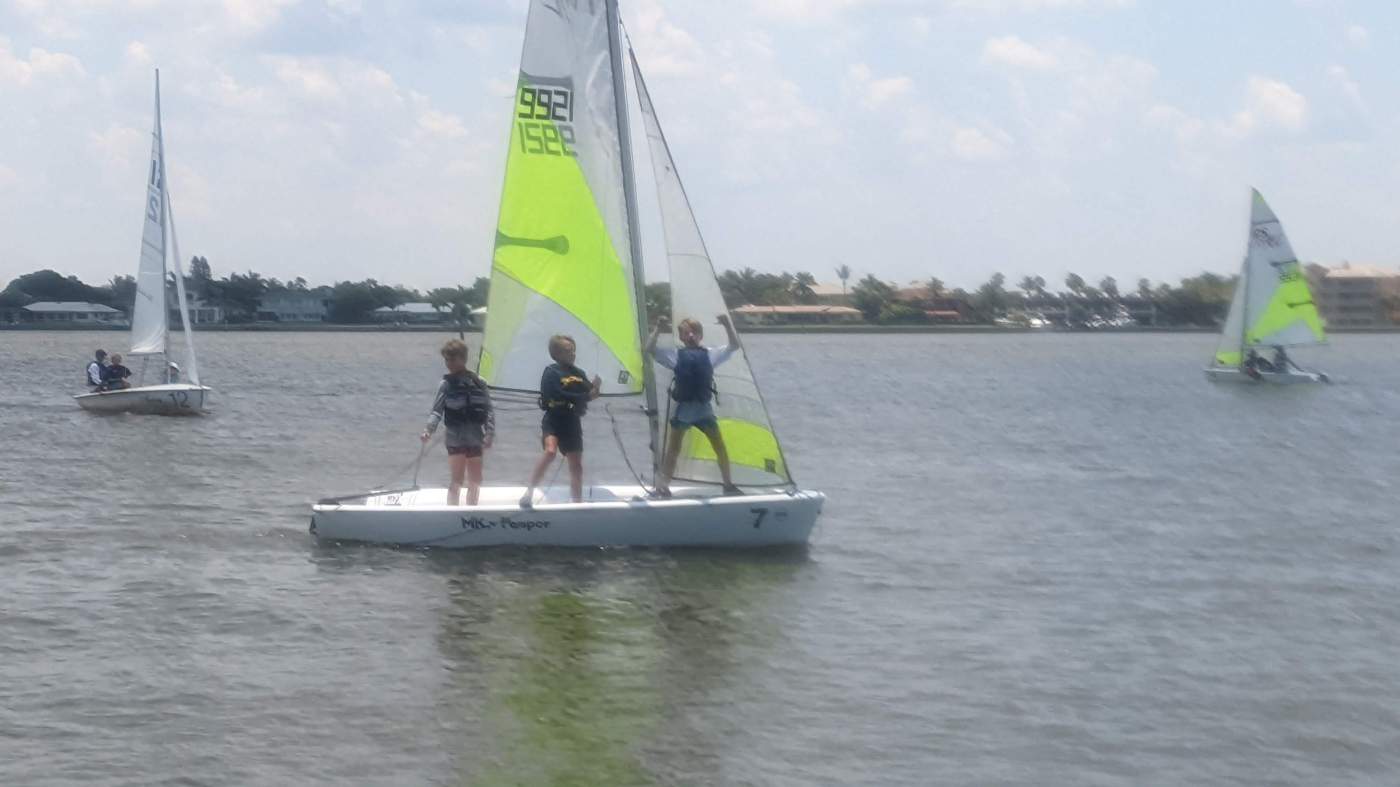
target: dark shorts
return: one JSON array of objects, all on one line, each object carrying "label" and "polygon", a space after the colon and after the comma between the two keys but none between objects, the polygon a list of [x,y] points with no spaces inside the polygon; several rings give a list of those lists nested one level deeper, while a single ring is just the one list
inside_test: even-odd
[{"label": "dark shorts", "polygon": [[461,455],[470,458],[475,458],[483,456],[483,447],[480,445],[461,445],[457,446],[447,446],[447,452],[449,456]]},{"label": "dark shorts", "polygon": [[580,453],[583,447],[581,427],[581,418],[577,415],[564,409],[546,411],[542,419],[542,443],[544,438],[553,435],[558,439],[559,450],[565,455]]}]

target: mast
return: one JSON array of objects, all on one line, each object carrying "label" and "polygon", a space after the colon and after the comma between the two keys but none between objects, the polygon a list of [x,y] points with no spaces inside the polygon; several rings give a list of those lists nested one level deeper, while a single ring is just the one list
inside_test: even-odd
[{"label": "mast", "polygon": [[[639,338],[647,336],[649,330],[646,303],[645,276],[640,250],[641,244],[639,229],[635,177],[633,162],[620,37],[621,21],[616,0],[606,0],[609,48],[621,158],[623,185],[628,223],[630,261],[633,273],[634,297]],[[659,446],[658,407],[655,377],[651,360],[644,355],[642,359],[644,397],[649,424],[653,477],[660,459]]]},{"label": "mast", "polygon": [[[168,194],[166,190],[163,139],[163,125],[161,113],[159,68],[155,68],[155,117],[157,144],[159,149],[160,183],[160,199],[163,218],[168,223]],[[164,279],[164,272],[168,270],[169,250],[166,248],[162,237],[162,281],[160,287],[163,331],[162,346],[162,365],[161,376],[168,379],[169,350],[168,345],[169,321],[169,310],[166,298],[167,292]],[[145,363],[143,363],[142,378],[144,382]],[[167,230],[163,226],[162,233]]]}]

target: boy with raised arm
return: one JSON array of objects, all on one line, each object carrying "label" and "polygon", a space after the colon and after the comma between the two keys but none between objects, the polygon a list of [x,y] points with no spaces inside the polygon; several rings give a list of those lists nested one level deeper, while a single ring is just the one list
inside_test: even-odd
[{"label": "boy with raised arm", "polygon": [[558,454],[563,452],[569,467],[571,500],[576,503],[582,502],[582,448],[581,417],[585,414],[588,403],[600,395],[601,377],[595,376],[590,383],[583,370],[574,365],[576,357],[576,344],[570,336],[556,335],[549,340],[548,351],[555,363],[545,368],[541,378],[539,406],[544,411],[542,421],[542,454],[535,467],[526,490],[519,502],[522,509],[532,509],[534,490]]},{"label": "boy with raised arm", "polygon": [[683,319],[677,328],[682,347],[674,349],[658,349],[656,344],[665,323],[659,321],[648,340],[646,350],[659,364],[673,371],[671,395],[676,402],[672,415],[663,463],[655,483],[655,494],[659,497],[670,497],[669,483],[674,472],[685,432],[692,427],[700,430],[709,440],[714,450],[721,475],[724,495],[743,494],[732,482],[729,456],[713,410],[714,384],[714,368],[728,360],[740,347],[739,339],[728,314],[722,314],[716,318],[727,332],[728,345],[718,348],[702,347],[703,327],[696,319]]},{"label": "boy with raised arm", "polygon": [[449,459],[450,479],[447,498],[448,505],[459,505],[461,488],[465,477],[467,488],[467,506],[478,505],[482,479],[483,451],[491,447],[495,430],[494,413],[487,385],[480,377],[467,369],[468,349],[464,342],[454,339],[445,343],[440,351],[447,371],[440,384],[426,425],[420,439],[426,445],[441,422],[445,425],[445,444]]}]

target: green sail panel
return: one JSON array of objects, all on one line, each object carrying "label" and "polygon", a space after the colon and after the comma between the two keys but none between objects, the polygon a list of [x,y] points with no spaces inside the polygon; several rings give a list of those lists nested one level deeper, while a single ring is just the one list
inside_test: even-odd
[{"label": "green sail panel", "polygon": [[[712,345],[724,342],[726,334],[717,317],[728,312],[711,261],[635,57],[630,51],[632,68],[654,172],[670,275],[673,327],[686,317],[702,323],[706,341]],[[715,368],[715,414],[731,461],[732,477],[739,485],[782,486],[793,484],[789,470],[745,351],[741,347],[728,361]],[[717,482],[721,479],[714,451],[706,437],[693,429],[685,432],[674,477],[685,480]],[[658,371],[658,387],[670,378]]]},{"label": "green sail panel", "polygon": [[547,342],[554,334],[572,335],[578,347],[577,364],[603,378],[603,394],[636,394],[642,392],[643,370],[633,282],[605,8],[602,3],[536,1],[531,4],[520,73],[512,111],[510,144],[494,249],[487,324],[478,371],[494,388],[537,391],[542,368],[550,363]]}]

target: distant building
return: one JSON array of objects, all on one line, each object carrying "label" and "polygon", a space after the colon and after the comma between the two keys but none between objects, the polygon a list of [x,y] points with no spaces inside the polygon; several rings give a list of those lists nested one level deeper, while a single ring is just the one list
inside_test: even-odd
[{"label": "distant building", "polygon": [[376,322],[385,323],[408,324],[435,324],[449,322],[451,318],[450,312],[441,310],[429,303],[418,302],[401,304],[395,307],[380,307],[373,312],[373,317]]},{"label": "distant building", "polygon": [[1388,327],[1400,323],[1400,272],[1375,266],[1346,264],[1331,269],[1316,264],[1307,266],[1307,273],[1317,306],[1330,327],[1345,328]]},{"label": "distant building", "polygon": [[815,304],[811,305],[755,305],[749,304],[732,309],[732,313],[739,322],[751,325],[778,324],[830,324],[859,322],[862,318],[862,313],[853,307]]},{"label": "distant building", "polygon": [[312,323],[324,321],[328,313],[330,301],[330,288],[320,287],[315,289],[300,291],[284,290],[262,296],[257,317],[258,321],[289,323]]},{"label": "distant building", "polygon": [[119,310],[100,304],[81,302],[36,302],[20,308],[20,320],[27,322],[54,323],[81,323],[108,324],[125,323],[125,315]]},{"label": "distant building", "polygon": [[849,306],[850,302],[849,288],[839,283],[819,283],[810,287],[818,304]]}]

